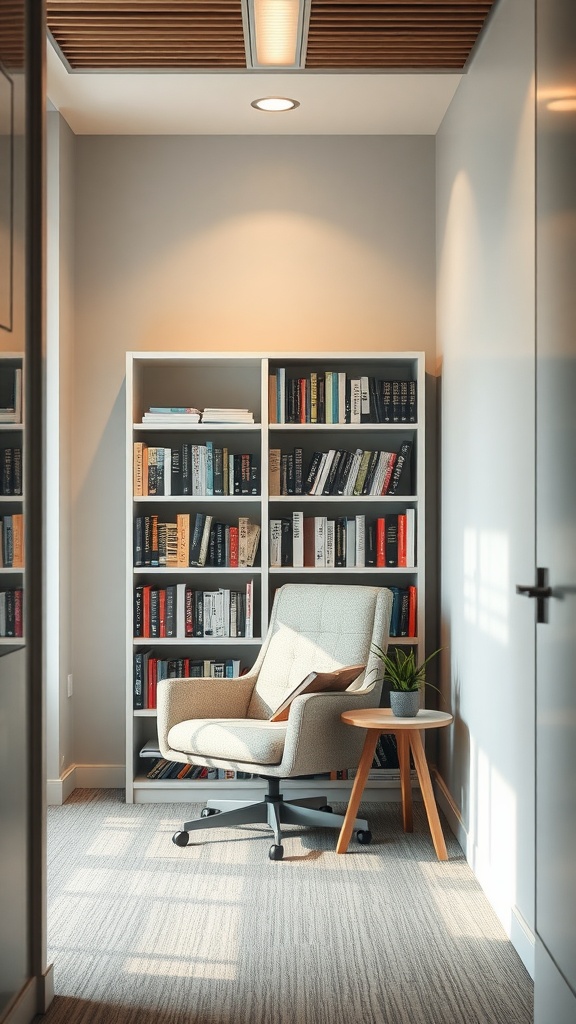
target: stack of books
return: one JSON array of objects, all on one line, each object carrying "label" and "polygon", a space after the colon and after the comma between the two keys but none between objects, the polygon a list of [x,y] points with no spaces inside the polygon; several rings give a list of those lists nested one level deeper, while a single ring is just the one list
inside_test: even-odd
[{"label": "stack of books", "polygon": [[190,423],[191,424],[200,422],[201,416],[201,411],[193,407],[151,407],[142,417],[142,423],[158,426]]},{"label": "stack of books", "polygon": [[254,424],[254,419],[253,413],[247,409],[225,408],[206,407],[202,414],[202,421],[204,424],[211,423]]}]

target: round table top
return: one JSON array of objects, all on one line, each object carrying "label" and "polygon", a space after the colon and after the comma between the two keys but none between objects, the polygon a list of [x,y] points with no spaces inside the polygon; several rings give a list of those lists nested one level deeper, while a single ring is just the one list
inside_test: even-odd
[{"label": "round table top", "polygon": [[390,708],[360,708],[360,709],[341,712],[341,720],[347,724],[369,729],[377,729],[384,732],[396,732],[406,730],[417,730],[442,727],[449,725],[453,720],[453,715],[445,712],[428,709],[420,709],[415,717],[398,717],[393,715]]}]

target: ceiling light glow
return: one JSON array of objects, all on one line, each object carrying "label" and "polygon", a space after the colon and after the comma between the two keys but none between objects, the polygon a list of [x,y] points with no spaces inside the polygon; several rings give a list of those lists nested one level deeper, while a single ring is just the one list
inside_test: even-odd
[{"label": "ceiling light glow", "polygon": [[292,99],[283,97],[265,97],[252,101],[251,106],[259,110],[277,112],[290,110],[294,109],[300,105],[298,102]]},{"label": "ceiling light glow", "polygon": [[300,13],[300,0],[253,0],[254,20],[256,43],[256,61],[258,65],[269,66],[294,66],[297,62],[298,52]]}]

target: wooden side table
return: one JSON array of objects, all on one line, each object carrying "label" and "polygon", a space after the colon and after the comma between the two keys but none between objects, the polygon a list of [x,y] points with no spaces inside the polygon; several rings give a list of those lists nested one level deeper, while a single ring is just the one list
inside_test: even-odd
[{"label": "wooden side table", "polygon": [[400,773],[402,812],[404,831],[413,831],[411,783],[410,779],[410,749],[412,753],[434,846],[438,859],[447,860],[448,856],[442,831],[421,735],[421,730],[448,726],[453,720],[453,716],[445,712],[423,709],[414,717],[404,718],[394,716],[389,708],[367,709],[342,712],[341,718],[346,724],[367,729],[366,739],[336,849],[336,853],[346,853],[351,836],[357,812],[373,760],[378,739],[381,733],[392,733],[396,735]]}]

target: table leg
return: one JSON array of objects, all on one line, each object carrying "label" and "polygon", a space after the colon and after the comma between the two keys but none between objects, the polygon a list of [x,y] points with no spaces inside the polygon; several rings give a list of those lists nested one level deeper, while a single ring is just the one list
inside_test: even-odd
[{"label": "table leg", "polygon": [[378,730],[370,729],[367,733],[360,761],[352,789],[348,805],[337,843],[336,852],[340,854],[347,851],[358,809],[369,772],[372,766],[376,745],[380,734]]},{"label": "table leg", "polygon": [[400,774],[403,826],[405,832],[413,832],[412,800],[412,793],[410,775],[410,745],[408,735],[404,732],[398,732],[396,737]]},{"label": "table leg", "polygon": [[421,737],[420,730],[411,730],[407,733],[413,754],[414,762],[427,815],[434,846],[438,859],[447,860],[448,856],[434,795],[428,766]]}]

